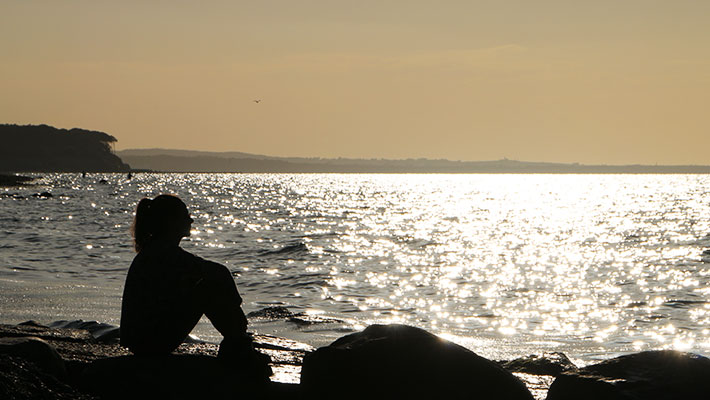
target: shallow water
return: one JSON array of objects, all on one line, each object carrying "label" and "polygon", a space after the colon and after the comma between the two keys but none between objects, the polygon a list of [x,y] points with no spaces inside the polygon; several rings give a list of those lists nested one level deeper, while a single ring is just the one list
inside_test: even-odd
[{"label": "shallow water", "polygon": [[[702,252],[710,246],[710,177],[703,175],[514,175],[200,174],[136,174],[130,181],[123,175],[48,174],[34,187],[0,189],[0,322],[13,323],[29,319],[47,322],[59,319],[90,319],[119,324],[122,283],[133,256],[129,234],[133,210],[140,197],[173,192],[186,200],[196,221],[191,238],[183,242],[184,249],[225,264],[234,272],[247,312],[277,305],[308,314],[336,318],[311,324],[255,319],[251,329],[288,337],[318,346],[372,323],[403,323],[419,326],[455,341],[489,358],[510,358],[543,351],[563,351],[581,363],[637,350],[673,348],[710,355],[710,264],[703,262]],[[203,320],[194,333],[208,340],[219,341],[219,335]],[[42,190],[53,193],[50,199],[30,196]]]}]

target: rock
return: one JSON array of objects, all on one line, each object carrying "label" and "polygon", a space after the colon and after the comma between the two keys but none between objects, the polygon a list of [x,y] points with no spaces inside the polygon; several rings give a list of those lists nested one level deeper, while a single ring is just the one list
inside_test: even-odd
[{"label": "rock", "polygon": [[95,340],[100,343],[118,343],[120,336],[120,329],[118,326],[97,322],[99,321],[67,320],[61,320],[50,323],[49,327],[63,329],[79,329],[88,331]]},{"label": "rock", "polygon": [[39,323],[33,320],[29,320],[21,323],[17,324],[17,326],[33,327],[40,328],[48,328],[47,326]]},{"label": "rock", "polygon": [[[162,360],[151,365],[138,363],[128,364],[110,360],[134,358],[126,349],[115,343],[100,342],[86,329],[103,336],[107,324],[76,320],[71,321],[59,321],[49,324],[59,328],[54,328],[31,321],[16,325],[0,325],[0,342],[26,341],[28,336],[40,337],[54,347],[61,356],[68,371],[68,379],[62,382],[41,370],[27,359],[0,353],[0,400],[13,399],[92,399],[96,397],[81,393],[82,388],[89,388],[110,398],[118,398],[122,394],[137,394],[136,398],[146,398],[146,393],[153,393],[155,398],[177,398],[233,398],[244,392],[248,382],[240,383],[238,371],[228,370],[215,361],[219,345],[208,343],[182,343],[172,357],[184,357],[188,360],[165,365]],[[299,378],[303,354],[314,349],[308,345],[281,338],[261,335],[254,335],[255,347],[271,356],[275,375],[271,383],[255,397],[297,398],[300,393]],[[157,386],[145,389],[146,382]],[[202,358],[209,361],[193,361]],[[141,383],[136,386],[130,382]]]},{"label": "rock", "polygon": [[271,306],[273,307],[268,307],[255,311],[253,311],[247,314],[247,318],[254,318],[275,320],[276,319],[285,319],[290,318],[295,315],[285,307],[281,306]]},{"label": "rock", "polygon": [[34,363],[39,369],[61,380],[67,380],[67,370],[63,360],[55,348],[43,340],[35,337],[4,337],[0,339],[0,353],[23,358]]},{"label": "rock", "polygon": [[270,320],[284,320],[302,326],[306,326],[318,324],[326,324],[330,323],[335,324],[344,324],[345,321],[332,317],[319,315],[311,315],[301,312],[297,313],[293,313],[285,307],[281,306],[274,306],[272,307],[267,307],[260,310],[254,311],[247,314],[247,317],[251,319]]},{"label": "rock", "polygon": [[440,338],[422,329],[403,325],[372,325],[361,332],[344,336],[331,344],[305,356],[302,371],[301,381],[305,394],[319,398],[380,398],[384,399],[403,398],[455,398],[525,400],[533,400],[532,396],[523,383],[509,372],[492,362],[458,345]]},{"label": "rock", "polygon": [[74,385],[80,373],[88,363],[97,359],[128,354],[128,350],[116,344],[108,344],[98,343],[87,330],[79,329],[68,329],[52,328],[32,321],[28,321],[17,325],[8,325],[0,324],[0,338],[12,338],[32,336],[40,338],[49,343],[58,353],[64,361],[68,375],[68,384]]},{"label": "rock", "polygon": [[81,389],[105,399],[155,398],[186,399],[206,398],[211,399],[231,399],[242,396],[246,397],[253,396],[260,398],[266,397],[266,383],[254,384],[244,373],[226,366],[221,360],[213,356],[173,354],[160,356],[127,356],[102,359],[93,362],[85,368],[79,383]]},{"label": "rock", "polygon": [[575,371],[577,368],[564,353],[556,352],[552,352],[539,355],[532,355],[525,357],[499,363],[505,369],[512,372],[517,372],[535,375],[542,375],[557,376],[566,371]]},{"label": "rock", "polygon": [[[52,328],[32,321],[28,321],[17,325],[8,325],[0,324],[0,337],[36,336],[43,339],[54,346],[64,360],[68,370],[70,384],[75,385],[85,367],[94,361],[103,358],[125,356],[131,354],[128,350],[116,343],[103,341],[101,337],[95,339],[90,332],[84,329],[73,329],[68,326],[84,326],[90,328],[112,325],[76,320],[72,321],[57,321],[50,324],[63,327]],[[265,335],[254,335],[254,346],[260,351],[267,354],[272,358],[274,374],[272,380],[281,382],[296,383],[300,382],[300,371],[304,353],[314,350],[311,346],[287,339]],[[199,341],[185,342],[178,347],[175,352],[179,354],[206,355],[216,356],[218,351],[218,345]]]},{"label": "rock", "polygon": [[548,392],[547,400],[568,400],[605,399],[624,400],[707,399],[710,392],[710,359],[695,354],[666,350],[662,351],[649,351],[622,356],[580,369],[575,372],[565,372],[554,381]]},{"label": "rock", "polygon": [[32,321],[27,321],[17,325],[10,325],[0,324],[0,337],[34,336],[48,341],[81,342],[95,342],[90,333],[84,330],[50,328]]},{"label": "rock", "polygon": [[61,382],[54,377],[45,373],[33,363],[25,359],[5,354],[0,354],[0,399],[7,400],[87,400],[94,399],[93,397],[79,392],[66,384]]}]

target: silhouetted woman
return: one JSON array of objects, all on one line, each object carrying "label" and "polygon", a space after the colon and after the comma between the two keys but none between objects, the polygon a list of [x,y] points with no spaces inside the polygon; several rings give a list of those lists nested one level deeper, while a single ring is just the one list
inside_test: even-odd
[{"label": "silhouetted woman", "polygon": [[214,326],[225,337],[220,345],[219,357],[227,360],[234,365],[250,368],[257,376],[268,377],[271,373],[267,356],[254,351],[250,337],[246,332],[247,320],[241,308],[242,301],[229,270],[220,264],[205,260],[178,247],[181,239],[190,235],[192,220],[185,204],[176,196],[160,195],[153,199],[144,198],[138,203],[132,229],[137,253],[130,267],[124,287],[120,329],[121,343],[137,355],[169,354],[180,345],[196,325],[203,314],[207,316]]}]

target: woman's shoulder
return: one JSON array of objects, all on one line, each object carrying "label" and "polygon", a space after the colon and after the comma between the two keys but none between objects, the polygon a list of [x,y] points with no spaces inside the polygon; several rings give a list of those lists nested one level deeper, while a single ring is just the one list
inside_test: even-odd
[{"label": "woman's shoulder", "polygon": [[144,265],[151,265],[150,269],[177,268],[186,268],[190,269],[197,266],[212,265],[221,265],[219,263],[205,259],[184,249],[179,246],[162,246],[156,245],[154,246],[148,246],[137,254],[132,264],[132,268],[136,267],[142,269]]},{"label": "woman's shoulder", "polygon": [[181,247],[177,247],[176,249],[175,256],[182,260],[189,262],[200,263],[206,262],[206,260],[201,257],[186,250]]}]

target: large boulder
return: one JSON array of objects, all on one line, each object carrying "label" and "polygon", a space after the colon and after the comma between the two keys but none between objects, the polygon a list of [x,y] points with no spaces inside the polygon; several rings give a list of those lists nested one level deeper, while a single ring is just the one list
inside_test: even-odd
[{"label": "large boulder", "polygon": [[509,371],[534,375],[540,375],[557,376],[566,371],[574,371],[578,368],[572,362],[564,353],[556,352],[547,352],[540,355],[531,355],[509,361],[498,362],[502,367]]},{"label": "large boulder", "polygon": [[372,325],[361,332],[348,335],[305,356],[302,370],[301,383],[306,394],[318,398],[366,398],[370,399],[415,398],[428,398],[533,400],[532,395],[519,379],[493,362],[477,355],[468,349],[440,338],[422,329],[403,325]]},{"label": "large boulder", "polygon": [[0,353],[0,399],[5,400],[93,400],[91,396],[81,393],[42,370],[34,363],[21,357]]},{"label": "large boulder", "polygon": [[36,337],[0,337],[0,353],[22,358],[32,362],[42,371],[60,380],[67,380],[67,370],[63,360],[54,347],[45,341]]},{"label": "large boulder", "polygon": [[245,371],[232,368],[216,357],[204,355],[172,354],[157,356],[126,356],[107,358],[94,361],[85,368],[80,379],[80,388],[103,399],[160,398],[171,399],[227,399],[256,397],[263,398],[267,390],[267,383],[262,380],[258,383]]},{"label": "large boulder", "polygon": [[689,400],[710,398],[710,359],[694,354],[667,350],[665,351],[649,351],[622,356],[580,369],[575,372],[570,371],[562,374],[554,381],[549,390],[547,400],[584,400],[591,399],[626,400],[662,400],[680,399]]}]

